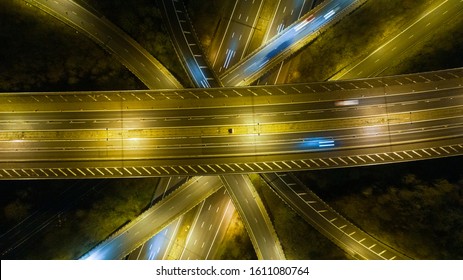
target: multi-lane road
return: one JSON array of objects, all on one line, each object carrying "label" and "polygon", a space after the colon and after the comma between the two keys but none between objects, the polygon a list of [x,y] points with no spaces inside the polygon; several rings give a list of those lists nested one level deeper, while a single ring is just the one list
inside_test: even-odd
[{"label": "multi-lane road", "polygon": [[[165,91],[139,91],[99,93],[98,97],[85,93],[3,94],[0,99],[6,105],[2,111],[0,139],[1,154],[0,179],[23,178],[97,177],[218,174],[264,171],[277,171],[346,166],[426,158],[460,154],[462,129],[461,122],[463,69],[451,70],[385,78],[292,85]],[[190,98],[198,94],[206,95],[210,98]],[[167,94],[180,99],[166,99]]]},{"label": "multi-lane road", "polygon": [[[264,43],[270,40],[312,9],[320,1],[312,0],[309,1],[281,0],[278,3],[263,40]],[[283,83],[289,72],[290,61],[282,61],[279,66],[276,66],[278,70],[267,74],[257,80],[257,84],[274,84]]]},{"label": "multi-lane road", "polygon": [[264,206],[258,194],[247,175],[226,175],[221,177],[226,188],[229,192],[234,202],[247,230],[259,259],[274,260],[281,260],[285,259],[284,253],[272,224]]},{"label": "multi-lane road", "polygon": [[[227,190],[232,194],[233,201],[243,221],[255,248],[259,259],[284,259],[284,254],[269,217],[266,212],[264,207],[248,178],[240,175],[222,177]],[[216,236],[224,237],[224,232],[227,228],[235,207],[230,207],[231,203],[230,197],[226,190],[222,195],[220,191],[204,201],[195,219],[194,225],[189,233],[185,247],[179,257],[181,259],[205,259],[213,257],[212,248],[217,248],[217,244],[221,239]],[[214,73],[207,65],[200,49],[195,53],[190,46],[196,46],[194,31],[189,24],[186,7],[177,1],[165,0],[163,4],[165,14],[177,52],[184,63],[191,79],[196,86],[206,88],[213,86],[210,82],[218,79],[206,73]],[[211,215],[209,209],[217,207],[216,213],[223,217],[219,223],[210,220],[218,215]],[[206,231],[204,224],[211,224]],[[202,206],[209,204],[207,211]],[[217,81],[214,86],[221,85]],[[202,227],[197,227],[199,221]],[[254,6],[255,1],[249,3]],[[253,16],[257,19],[258,13]],[[210,232],[216,232],[212,236]],[[238,49],[245,49],[244,46]]]},{"label": "multi-lane road", "polygon": [[223,84],[226,86],[241,86],[250,84],[290,55],[296,52],[318,36],[320,32],[337,22],[345,15],[353,11],[367,0],[339,0],[337,1],[325,1],[303,17],[291,25],[265,44],[224,72],[219,74]]},{"label": "multi-lane road", "polygon": [[[458,108],[461,104],[461,97],[459,93],[461,93],[460,87],[461,87],[461,78],[456,81],[460,83],[460,85],[453,88],[449,88],[445,92],[440,89],[430,90],[421,90],[424,92],[428,92],[430,95],[422,99],[406,99],[388,100],[388,98],[384,98],[385,102],[381,105],[381,103],[372,103],[364,102],[363,96],[356,99],[352,99],[328,100],[334,104],[334,107],[331,107],[331,112],[342,111],[348,111],[352,108],[354,108],[349,106],[360,107],[361,111],[362,109],[368,110],[375,106],[382,107],[384,108],[383,112],[382,110],[376,111],[376,115],[381,116],[386,116],[386,121],[387,125],[378,125],[376,128],[375,125],[371,126],[367,125],[362,127],[363,130],[369,130],[372,126],[374,131],[367,133],[367,136],[363,136],[363,138],[370,138],[371,135],[382,135],[385,139],[389,138],[389,145],[396,142],[399,143],[407,143],[411,141],[412,145],[408,146],[416,146],[418,145],[413,145],[413,141],[419,139],[423,140],[424,139],[428,140],[431,139],[445,139],[438,143],[447,143],[443,146],[433,146],[435,147],[424,146],[425,148],[418,150],[407,150],[403,151],[393,152],[392,153],[398,154],[396,159],[401,158],[403,159],[402,156],[408,156],[411,158],[415,157],[424,157],[432,151],[435,155],[428,155],[431,156],[443,156],[451,154],[457,154],[462,152],[458,149],[462,147],[459,145],[446,145],[452,142],[447,140],[449,133],[455,133],[456,136],[459,137],[461,132],[461,128],[459,122],[461,121],[458,116],[459,114],[461,115],[460,109]],[[57,168],[51,169],[51,172],[47,171],[42,171],[42,169],[26,169],[22,170],[10,169],[11,173],[7,170],[3,170],[2,177],[15,177],[16,175],[33,177],[38,174],[39,170],[44,174],[52,175],[58,173],[57,177],[64,176],[60,174],[68,174],[70,177],[76,170],[83,174],[90,174],[97,173],[96,176],[100,176],[100,174],[106,174],[108,175],[113,172],[116,173],[115,169],[99,167],[95,169],[91,168],[82,169],[82,170],[78,168],[73,171],[68,168]],[[356,138],[359,134],[357,130],[352,130],[354,131],[344,132],[338,135],[333,136],[329,134],[325,138],[325,136],[314,139],[307,139],[306,137],[302,137],[302,142],[305,142],[306,148],[309,147],[309,149],[324,151],[325,150],[332,150],[330,149],[337,150],[339,146],[344,147],[356,147],[353,143],[349,145],[340,145],[343,144],[348,143],[348,141],[343,142],[342,139],[347,135],[355,135]],[[257,121],[257,129],[255,120],[259,119],[261,118],[254,115],[252,117],[254,123],[250,126],[254,126],[254,130],[250,132],[248,129],[245,133],[242,130],[240,133],[236,133],[241,127],[232,127],[229,123],[225,122],[226,126],[230,127],[226,131],[234,136],[241,134],[251,134],[252,138],[246,138],[251,142],[253,142],[253,145],[256,146],[256,142],[255,140],[256,136],[266,136],[266,134],[272,134],[272,128],[267,127],[270,124],[274,125],[279,122],[275,120],[265,120],[265,117],[263,122]],[[441,113],[437,112],[437,114],[441,117],[436,117],[435,114],[436,112],[428,112],[434,108],[435,106],[416,106],[416,108],[410,107],[411,109],[407,108],[403,108],[406,110],[399,110],[395,111],[394,109],[390,110],[390,108],[400,105],[404,106],[409,105],[420,103],[424,103],[439,102],[443,106],[439,105],[436,107],[445,110],[455,110],[447,115],[439,115]],[[121,175],[128,174],[132,174],[132,172],[137,176],[146,176],[140,172],[143,168],[146,172],[146,167],[136,168],[132,167],[132,169],[128,169],[124,167],[123,169],[116,169]],[[217,173],[224,173],[224,168],[222,167],[228,165],[231,170],[234,169],[227,163],[223,165],[212,165],[212,167],[208,164],[202,165],[204,166],[198,165],[197,169],[190,167],[193,170],[199,170],[205,168],[206,166],[212,170],[215,168],[223,169]],[[426,130],[426,134],[422,134],[414,140],[414,137],[402,136],[396,138],[398,139],[392,140],[393,136],[390,135],[392,130],[392,135],[397,134],[413,134],[418,133],[419,129]],[[283,115],[289,116],[294,115],[298,115],[302,112],[309,113],[307,112],[311,110],[296,109],[292,109],[288,111],[284,111]],[[21,138],[13,139],[14,142],[19,143],[29,142],[31,134],[25,133],[26,134],[21,134]],[[257,162],[252,163],[255,165],[257,170],[263,166],[271,164],[274,164],[273,168],[280,167],[278,162],[264,162],[259,165]],[[122,147],[125,145],[127,146],[127,143],[124,144],[124,137],[128,135],[123,134],[123,129],[121,129],[120,137],[114,142],[118,142]],[[360,146],[375,145],[379,144],[374,142],[370,142],[370,139],[364,139],[359,142]],[[378,158],[374,158],[371,163],[378,161],[378,159],[382,159],[382,156],[387,157],[387,156],[391,157],[391,155],[387,153],[377,153],[373,154]],[[365,159],[358,155],[354,157],[348,156],[346,157],[349,158],[354,162],[359,161],[362,165],[361,161],[365,161]],[[268,138],[268,139],[258,143],[257,145],[266,145],[266,142],[272,142],[277,141],[277,137],[272,138]],[[106,121],[108,119],[104,116],[103,120],[94,119],[94,123],[104,124],[111,123]],[[316,165],[324,163],[328,166],[323,159],[318,159],[314,158],[310,160],[316,163],[314,164]],[[110,137],[109,127],[106,127],[106,141],[109,141],[109,138],[117,138],[115,137]],[[334,161],[337,166],[344,160],[340,156],[338,161],[334,160],[330,157],[329,160]],[[292,119],[292,117],[287,118],[294,122],[302,122],[306,120],[304,118],[300,119]],[[337,11],[333,12],[330,10],[325,16],[328,18],[332,17]],[[120,118],[118,122],[123,124],[118,127],[126,129],[123,118]],[[414,113],[420,111],[417,107],[420,107],[424,108],[426,112],[419,118],[422,112]],[[449,130],[443,129],[448,126],[448,119],[452,119],[450,126],[453,127]],[[404,112],[408,111],[408,109],[410,114],[408,115],[408,123],[404,121],[407,117],[405,117]],[[63,119],[59,119],[57,122],[52,120],[51,125],[58,124],[63,121]],[[130,140],[133,141],[144,140],[137,137],[130,137]],[[212,115],[208,118],[217,118],[217,116],[224,116],[222,113],[217,115]],[[316,106],[314,111],[322,111],[328,108],[317,108]],[[174,172],[183,169],[182,167],[178,167],[179,169],[172,168],[171,172],[174,171]],[[432,98],[429,96],[432,94],[436,94],[437,91],[438,98]],[[429,136],[431,135],[430,131],[440,131],[433,136]],[[155,168],[151,170],[153,173],[166,168],[157,169]],[[253,148],[249,149],[244,148],[240,153],[247,152]],[[26,125],[34,125],[34,123],[26,120]],[[273,127],[274,130],[278,130],[278,133],[281,133],[281,127],[277,128]],[[450,103],[455,104],[453,100],[457,100],[457,106],[451,106]],[[65,118],[64,117],[64,122],[69,121],[71,124],[73,121]],[[341,131],[341,128],[336,127],[331,129]],[[125,157],[127,154],[130,158],[130,153],[121,153]],[[76,123],[82,123],[81,119],[77,119]],[[391,126],[395,126],[396,124],[397,128],[391,130]],[[244,139],[242,138],[235,138],[240,142]],[[244,112],[244,116],[253,114]],[[289,164],[282,160],[280,164]],[[249,122],[240,123],[238,120],[239,125],[246,124]],[[80,110],[84,111],[88,109],[82,107]],[[137,98],[136,94],[131,93],[133,97]],[[57,95],[61,98],[68,98],[61,95]],[[418,138],[423,136],[421,135],[427,135],[426,138]],[[397,114],[390,118],[389,117],[390,114]],[[366,154],[371,159],[372,154]],[[193,126],[203,127],[203,125],[195,125]],[[15,137],[15,133],[8,135]],[[415,155],[410,156],[409,153],[415,153]],[[46,95],[45,98],[49,99],[51,97]],[[179,118],[187,118],[187,116],[182,116]],[[176,96],[182,95],[175,92]],[[270,111],[265,111],[264,115],[268,113]],[[301,29],[305,27],[305,25],[299,28]],[[152,93],[147,93],[149,97]],[[287,103],[283,103],[285,108]],[[335,107],[340,107],[337,111]],[[323,87],[329,86],[330,85],[323,85]],[[429,115],[433,115],[432,117],[428,118]],[[254,148],[255,152],[259,149]],[[237,94],[239,95],[243,94],[238,92]],[[217,132],[225,132],[223,131],[219,131],[219,128]],[[362,138],[361,135],[357,140]],[[151,174],[148,169],[147,173]],[[252,92],[254,90],[247,89]],[[171,121],[176,122],[172,118]],[[39,140],[36,142],[40,142],[43,140]],[[239,165],[235,163],[236,166],[239,167]],[[441,76],[438,73],[437,77]],[[399,117],[395,120],[394,117]],[[37,149],[42,149],[42,146]],[[448,103],[444,101],[447,99]],[[312,104],[316,102],[311,101]],[[304,106],[308,104],[303,103]],[[356,106],[361,104],[363,106]],[[343,117],[338,116],[339,119]],[[420,123],[419,126],[415,124]],[[145,129],[147,127],[141,126]],[[386,143],[388,141],[383,139]],[[304,159],[301,161],[305,163]],[[230,117],[226,116],[225,119]],[[306,130],[302,133],[305,134]],[[69,141],[66,137],[65,140]],[[300,141],[301,137],[297,140]],[[200,143],[204,146],[203,142]],[[82,175],[78,174],[77,177]],[[443,78],[444,81],[447,78]],[[98,96],[99,99],[102,96]],[[368,100],[371,97],[367,97]],[[325,99],[324,102],[328,102]],[[66,116],[66,113],[62,114]],[[322,117],[320,120],[324,120]],[[367,120],[367,124],[368,122],[371,120]],[[458,144],[458,141],[454,142]],[[228,142],[227,145],[231,145]],[[81,149],[83,147],[77,147]],[[106,146],[106,152],[108,149]],[[264,152],[267,150],[261,150]],[[246,162],[245,165],[249,165]],[[116,176],[120,176],[118,173]],[[205,154],[208,155],[207,151]],[[439,88],[441,85],[439,83]],[[437,103],[432,103],[434,105]],[[202,117],[200,115],[199,119]],[[268,125],[266,127],[263,125]],[[206,144],[206,146],[211,144]],[[49,148],[48,146],[45,150]],[[325,160],[328,161],[326,157]],[[117,145],[112,146],[116,147]],[[105,96],[105,94],[101,95]],[[367,106],[371,105],[371,107]],[[122,108],[125,106],[121,106]],[[299,164],[295,164],[296,166]],[[37,136],[38,134],[34,135]],[[251,139],[254,138],[254,140]]]},{"label": "multi-lane road", "polygon": [[231,220],[235,211],[235,208],[226,189],[222,188],[216,192],[200,204],[197,214],[193,220],[186,238],[185,244],[180,253],[177,253],[178,259],[188,260],[203,259],[214,259],[222,241],[226,237],[226,233]]},{"label": "multi-lane road", "polygon": [[266,31],[263,41],[265,42],[277,35],[290,25],[297,20],[303,15],[311,10],[315,4],[316,0],[306,0],[302,1],[292,0],[279,0],[276,8],[273,15],[270,20],[270,23]]},{"label": "multi-lane road", "polygon": [[222,35],[220,36],[215,36],[210,48],[209,57],[212,63],[212,66],[216,73],[220,74],[228,69],[232,65],[237,62],[245,56],[256,27],[257,22],[264,0],[238,0],[230,7],[231,11],[231,14],[229,18],[224,18],[219,25],[217,33]]},{"label": "multi-lane road", "polygon": [[80,258],[83,259],[122,259],[161,230],[171,222],[198,204],[221,188],[223,185],[219,177],[209,176],[204,177],[195,177],[186,182],[186,183],[156,204],[133,221],[120,229],[108,238],[99,244],[90,251]]},{"label": "multi-lane road", "polygon": [[[174,242],[177,231],[182,218],[181,216],[167,226],[160,232],[154,236],[131,253],[128,257],[128,259],[165,259]],[[162,199],[174,189],[185,182],[187,178],[180,176],[171,176],[169,177],[162,177],[159,181],[150,204],[150,207],[157,201]]]},{"label": "multi-lane road", "polygon": [[212,71],[201,47],[190,19],[184,1],[167,0],[163,0],[162,3],[164,17],[166,26],[170,32],[170,37],[176,49],[180,61],[182,61],[185,68],[189,74],[193,83],[198,87],[217,87],[221,85],[219,80],[214,71]]}]

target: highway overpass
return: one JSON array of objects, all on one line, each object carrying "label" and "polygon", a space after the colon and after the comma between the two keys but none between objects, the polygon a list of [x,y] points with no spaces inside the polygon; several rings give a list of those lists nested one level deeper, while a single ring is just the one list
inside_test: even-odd
[{"label": "highway overpass", "polygon": [[[445,154],[443,155],[445,156],[453,153],[451,149],[452,149],[456,152],[457,149],[458,151],[458,146],[450,146],[446,147],[440,147],[436,150],[430,147],[430,151],[435,152],[435,153],[440,155],[439,151]],[[341,104],[335,106],[349,106],[358,105],[359,101],[359,100],[355,99],[352,99],[348,100],[341,100],[335,101],[334,100],[335,104]],[[319,147],[321,145],[325,145],[329,146],[334,143],[333,141],[329,140],[315,140],[318,141],[318,142]],[[59,168],[54,170],[59,173],[73,172],[69,169],[63,169]],[[126,172],[131,173],[131,170],[140,173],[137,168],[132,167],[132,169],[128,168],[130,169],[123,168],[123,172]],[[83,172],[87,172],[93,173],[92,170],[96,172],[97,171],[101,173],[101,169],[98,168],[94,169],[88,168]],[[410,155],[406,152],[408,151],[403,151],[403,155],[409,156]],[[413,149],[413,153],[417,154],[419,157],[420,153],[414,150]],[[310,142],[309,145],[316,145],[316,142]],[[426,153],[426,149],[422,149],[422,150],[421,154]],[[111,172],[110,169],[106,169],[105,167],[104,172],[106,171]],[[396,152],[393,153],[397,155],[400,157],[401,153],[397,154]],[[411,112],[410,115],[410,123],[412,123],[411,119]],[[52,168],[50,174],[54,173]],[[258,163],[253,163],[257,166],[259,166]],[[31,168],[30,172],[34,172],[33,168],[32,170]],[[264,163],[267,167],[269,165],[264,162]],[[325,161],[321,160],[320,164]],[[278,166],[278,164],[274,162],[273,164],[277,164],[275,165]],[[377,154],[378,157],[381,158],[381,156]],[[447,149],[451,150],[449,153]],[[14,170],[13,170],[12,172],[18,172]],[[78,171],[82,172],[79,168]],[[370,157],[366,157],[370,159],[372,158]],[[120,169],[116,169],[112,171],[118,170]],[[356,156],[360,158],[362,157]],[[354,162],[356,158],[354,158]],[[4,174],[8,174],[8,171],[7,173]],[[459,129],[456,130],[459,131]],[[21,140],[18,141],[21,142]],[[49,98],[51,97],[46,97]]]},{"label": "highway overpass", "polygon": [[230,88],[101,92],[7,93],[0,95],[1,108],[0,137],[1,158],[0,165],[0,179],[75,178],[131,177],[289,171],[377,164],[458,155],[462,154],[462,68],[450,70],[377,78],[289,85]]}]

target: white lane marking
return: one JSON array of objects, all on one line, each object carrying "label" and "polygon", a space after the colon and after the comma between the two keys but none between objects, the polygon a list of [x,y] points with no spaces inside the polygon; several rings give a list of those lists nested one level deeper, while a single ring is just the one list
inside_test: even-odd
[{"label": "white lane marking", "polygon": [[[237,5],[239,1],[235,1],[235,4],[232,11],[231,16],[227,24],[227,26],[224,34],[227,34],[230,24],[233,18],[234,13]],[[225,35],[222,39],[218,49],[218,51],[213,63],[213,67],[215,66],[218,56],[219,53],[221,53],[221,49],[226,36]]]},{"label": "white lane marking", "polygon": [[227,48],[226,55],[226,56],[223,66],[224,69],[227,69],[230,63],[232,58],[235,56],[236,52],[236,51],[228,49]]}]

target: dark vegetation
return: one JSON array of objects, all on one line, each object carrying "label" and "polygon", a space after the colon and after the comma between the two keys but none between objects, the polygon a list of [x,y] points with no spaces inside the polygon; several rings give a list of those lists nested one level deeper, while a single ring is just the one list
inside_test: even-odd
[{"label": "dark vegetation", "polygon": [[341,259],[346,259],[347,257],[342,250],[335,245],[302,219],[272,191],[259,175],[253,174],[251,179],[261,198],[273,223],[281,244],[285,253],[287,259],[293,259],[297,260],[306,259],[318,260]]},{"label": "dark vegetation", "polygon": [[376,0],[372,1],[368,1],[360,8],[355,11],[349,16],[336,24],[334,28],[329,29],[297,55],[295,57],[296,63],[292,64],[292,72],[288,82],[304,82],[323,81],[328,79],[342,69],[354,61],[359,57],[365,56],[381,44],[381,41],[398,32],[412,20],[416,18],[432,1],[430,0]]},{"label": "dark vegetation", "polygon": [[392,63],[391,67],[382,74],[386,75],[401,74],[419,72],[432,71],[436,70],[454,68],[463,66],[463,17],[461,16],[450,21],[428,35],[428,39],[414,46],[405,54]]},{"label": "dark vegetation", "polygon": [[258,259],[255,252],[251,241],[244,226],[244,225],[237,212],[235,212],[227,230],[226,237],[222,242],[214,259],[223,260],[253,260]]},{"label": "dark vegetation", "polygon": [[463,157],[459,157],[377,166],[302,172],[297,174],[305,184],[333,207],[363,229],[380,240],[416,259],[463,259]]},{"label": "dark vegetation", "polygon": [[0,1],[0,39],[2,43],[0,54],[0,91],[29,91],[94,90],[133,89],[144,88],[137,78],[120,63],[94,42],[63,23],[20,0]]},{"label": "dark vegetation", "polygon": [[186,87],[193,87],[189,84],[189,80],[177,56],[173,45],[170,39],[162,18],[162,12],[160,8],[161,2],[150,0],[137,0],[136,2],[123,0],[106,0],[92,1],[86,0],[90,5],[94,7],[116,25],[128,34],[153,55],[157,59]]},{"label": "dark vegetation", "polygon": [[[29,216],[33,217],[38,213],[51,212],[52,223],[43,230],[38,230],[33,237],[15,251],[9,258],[24,259],[76,259],[82,255],[108,236],[122,225],[135,218],[148,206],[158,181],[157,177],[147,179],[123,179],[93,180],[89,182],[75,180],[29,181],[1,181],[1,198],[2,211],[0,216],[1,228],[1,234],[5,233],[11,227]],[[68,199],[72,206],[67,209],[55,209],[55,206],[63,196],[63,192],[66,187],[75,184],[86,184],[90,191],[83,197]],[[1,244],[2,251],[7,244]]]},{"label": "dark vegetation", "polygon": [[199,39],[201,42],[204,48],[208,48],[211,42],[216,34],[219,23],[223,20],[226,20],[225,16],[228,16],[228,8],[232,8],[233,4],[231,0],[215,1],[203,1],[187,0],[186,3],[188,9],[189,15],[193,23]]}]

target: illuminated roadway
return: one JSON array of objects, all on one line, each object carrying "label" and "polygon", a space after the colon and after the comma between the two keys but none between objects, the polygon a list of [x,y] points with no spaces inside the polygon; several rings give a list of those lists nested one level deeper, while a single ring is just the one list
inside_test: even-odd
[{"label": "illuminated roadway", "polygon": [[[285,202],[311,225],[350,255],[358,259],[408,259],[408,257],[382,243],[366,233],[339,214],[305,186],[290,173],[261,173],[261,175],[280,197]],[[274,35],[282,30],[286,25],[290,24],[298,18],[294,13],[294,8],[300,8],[297,4],[288,8],[287,3],[279,3],[274,20],[281,23],[276,27],[271,24],[269,29],[269,33]],[[276,75],[276,81],[281,72],[286,73],[282,63]],[[288,9],[292,17],[283,16]],[[262,81],[266,81],[271,77],[265,77]],[[280,6],[284,6],[281,12]],[[287,76],[283,74],[283,79]]]},{"label": "illuminated roadway", "polygon": [[189,230],[185,245],[178,259],[186,260],[205,259],[214,259],[216,253],[220,245],[224,238],[234,212],[235,208],[225,188],[221,188],[216,192],[200,204],[198,212],[193,221]]},{"label": "illuminated roadway", "polygon": [[165,23],[170,33],[170,37],[176,49],[180,61],[182,61],[185,68],[189,74],[191,81],[198,87],[218,87],[222,85],[216,76],[214,71],[211,70],[203,54],[203,51],[199,44],[194,30],[188,15],[186,7],[183,1],[167,0],[161,0],[162,4]]},{"label": "illuminated roadway", "polygon": [[[306,1],[292,0],[279,0],[276,8],[263,40],[264,43],[275,36],[312,9],[315,4],[315,0]],[[257,80],[257,84],[271,84],[284,83],[289,70],[290,62],[282,61],[279,66],[276,66],[279,70],[266,76],[265,75]]]},{"label": "illuminated roadway", "polygon": [[209,55],[212,66],[216,73],[219,74],[226,70],[232,65],[242,59],[246,54],[256,26],[257,20],[262,8],[264,0],[254,0],[250,1],[242,0],[237,0],[230,8],[231,12],[229,18],[223,18],[218,28],[217,33],[214,37],[210,47]]},{"label": "illuminated roadway", "polygon": [[[242,175],[231,175],[222,177],[226,189],[230,194],[250,237],[259,259],[286,259],[272,224],[263,204],[249,179]],[[186,245],[179,259],[206,259],[212,257],[210,253],[212,248],[217,247],[216,240],[217,235],[223,237],[234,209],[227,211],[231,206],[230,196],[225,192],[220,196],[221,192],[218,192],[202,203],[193,225],[188,234]],[[209,82],[204,80],[205,74],[209,71],[207,65],[202,67],[195,57],[202,57],[201,53],[193,56],[190,50],[191,43],[187,36],[189,35],[185,30],[187,12],[185,6],[176,7],[174,1],[165,0],[163,4],[175,43],[177,51],[185,60],[186,67],[191,78],[197,86],[206,88],[210,86]],[[216,214],[211,214],[211,206],[217,207]],[[218,219],[213,217],[223,217],[218,224]],[[225,214],[229,215],[223,224]],[[209,205],[205,211],[203,205]],[[255,5],[255,1],[248,4]],[[177,6],[182,4],[177,2]],[[201,223],[200,228],[197,223]],[[214,236],[210,232],[215,232]],[[181,16],[184,20],[180,21]]]},{"label": "illuminated roadway", "polygon": [[289,26],[307,12],[311,10],[314,4],[315,0],[306,0],[302,1],[296,0],[279,0],[276,8],[266,32],[263,41],[265,42],[272,38]]},{"label": "illuminated roadway", "polygon": [[[354,258],[361,259],[408,259],[408,257],[382,243],[366,233],[338,213],[305,186],[290,173],[261,173],[261,176],[268,184],[280,197],[284,201],[305,220],[321,233]],[[301,16],[293,13],[304,7],[305,2],[298,1],[294,2],[288,1],[279,2],[276,12],[267,34],[276,35],[286,27],[296,20]],[[275,79],[276,84],[281,73],[283,82],[286,77],[289,64],[284,65],[284,60],[275,74],[261,79],[258,82],[267,84],[269,80]]]},{"label": "illuminated roadway", "polygon": [[[264,173],[260,174],[284,200],[309,223],[339,246],[356,258],[365,259],[407,259],[408,257],[403,255],[365,233],[336,212],[292,175],[284,173]],[[375,51],[351,68],[336,75],[333,79],[346,78],[360,78],[366,76],[374,76],[379,74],[389,67],[391,61],[427,35],[432,28],[443,24],[449,19],[461,12],[461,7],[455,7],[457,3],[444,1],[440,3],[434,3],[418,20],[413,22],[410,26],[379,47]],[[451,9],[448,4],[452,4]]]},{"label": "illuminated roadway", "polygon": [[[386,258],[388,259],[393,258],[397,258],[397,254],[393,254],[391,258],[390,253],[390,248],[389,251],[383,248],[381,244],[374,240],[372,241],[377,243],[371,243],[373,242],[367,238],[370,236],[361,233],[357,228],[352,229],[352,225],[345,227],[349,224],[344,223],[340,225],[340,228],[344,228],[342,229],[350,232],[348,236],[353,240],[360,243],[359,244],[349,245],[351,249],[354,248],[352,252],[354,256],[360,256],[361,258],[372,259],[379,257],[380,258]],[[354,245],[360,245],[360,249],[364,249],[367,251],[362,253],[362,250],[356,250]],[[341,223],[342,219],[338,219],[336,223]],[[323,212],[327,210],[325,209],[317,211]],[[399,255],[399,259],[400,258],[404,257]],[[295,198],[294,201],[298,201]],[[326,213],[332,213],[331,211]],[[322,216],[327,214],[323,214]],[[334,220],[338,218],[334,218]],[[332,224],[335,225],[335,223]]]},{"label": "illuminated roadway", "polygon": [[325,1],[303,17],[291,25],[261,47],[255,50],[249,55],[224,72],[218,74],[224,86],[240,86],[250,84],[290,55],[296,52],[318,36],[322,31],[340,20],[345,15],[351,12],[367,0],[328,0]]},{"label": "illuminated roadway", "polygon": [[418,42],[435,31],[432,29],[445,25],[446,22],[462,16],[463,8],[463,0],[447,1],[434,1],[428,9],[416,20],[410,24],[402,31],[371,52],[369,55],[350,65],[332,77],[333,80],[346,79],[352,79],[378,76],[388,68],[394,60]]},{"label": "illuminated roadway", "polygon": [[215,176],[207,176],[203,177],[195,177],[191,179],[175,191],[156,204],[133,221],[120,229],[80,258],[81,259],[122,259],[139,246],[145,242],[182,214],[192,208],[211,195],[223,186],[219,177]]},{"label": "illuminated roadway", "polygon": [[408,259],[410,258],[375,239],[347,220],[339,214],[306,187],[293,175],[289,173],[263,173],[261,175],[264,179],[275,191],[291,208],[316,229],[353,257],[359,259]]},{"label": "illuminated roadway", "polygon": [[[57,93],[30,94],[4,93],[0,98],[2,105],[0,128],[0,179],[10,179],[104,177],[219,174],[254,172],[300,170],[396,162],[461,154],[462,78],[462,68],[444,71],[359,80],[274,86],[156,91]],[[354,100],[358,105],[338,105],[338,100]]]},{"label": "illuminated roadway", "polygon": [[261,200],[251,181],[247,175],[225,175],[220,177],[223,182],[234,202],[246,228],[257,254],[258,259],[275,260],[284,260],[285,256],[278,238],[269,217]]},{"label": "illuminated roadway", "polygon": [[[437,150],[440,151],[445,154],[447,150],[446,149],[441,147],[442,151],[441,150]],[[456,149],[453,147],[449,148],[452,149]],[[426,150],[424,150],[422,151],[426,153]],[[436,154],[440,154],[438,151]],[[408,155],[406,152],[405,155]],[[412,151],[415,152],[416,154],[416,151]],[[461,130],[456,130],[459,131]],[[411,118],[410,119],[411,121]]]},{"label": "illuminated roadway", "polygon": [[[189,225],[187,240],[181,252],[177,249],[172,252],[174,258],[181,259],[209,259],[214,258],[218,247],[224,238],[235,209],[226,191],[222,192],[220,191],[203,201],[198,210],[194,220],[193,225]],[[185,3],[171,0],[163,0],[162,2],[165,22],[168,28],[177,53],[192,81],[196,86],[205,88],[212,87],[217,87],[221,85],[216,76],[209,66],[197,39],[194,29],[188,15]],[[217,209],[214,213],[211,208]]]},{"label": "illuminated roadway", "polygon": [[24,0],[28,3],[39,8],[62,21],[72,27],[82,32],[104,48],[112,53],[133,73],[147,86],[152,89],[181,88],[180,84],[170,72],[157,60],[134,40],[113,24],[103,16],[97,16],[98,13],[92,9],[91,11],[71,0]]},{"label": "illuminated roadway", "polygon": [[[169,251],[172,245],[179,227],[182,217],[179,217],[167,226],[160,232],[129,254],[128,259],[142,259],[146,260],[157,259],[166,259]],[[152,204],[156,201],[163,199],[166,195],[181,184],[185,182],[187,178],[180,176],[172,176],[168,177],[161,177],[155,191],[151,204]]]},{"label": "illuminated roadway", "polygon": [[[339,214],[312,192],[301,182],[291,174],[279,173],[262,174],[262,176],[285,201],[307,221],[336,244],[354,257],[361,259],[409,259],[409,258],[366,233]],[[348,79],[377,76],[390,66],[392,61],[428,35],[432,29],[461,14],[462,4],[455,1],[443,1],[435,3],[425,11],[419,19],[413,22],[405,29],[393,37],[376,49],[370,54],[337,74],[330,80]]]}]

